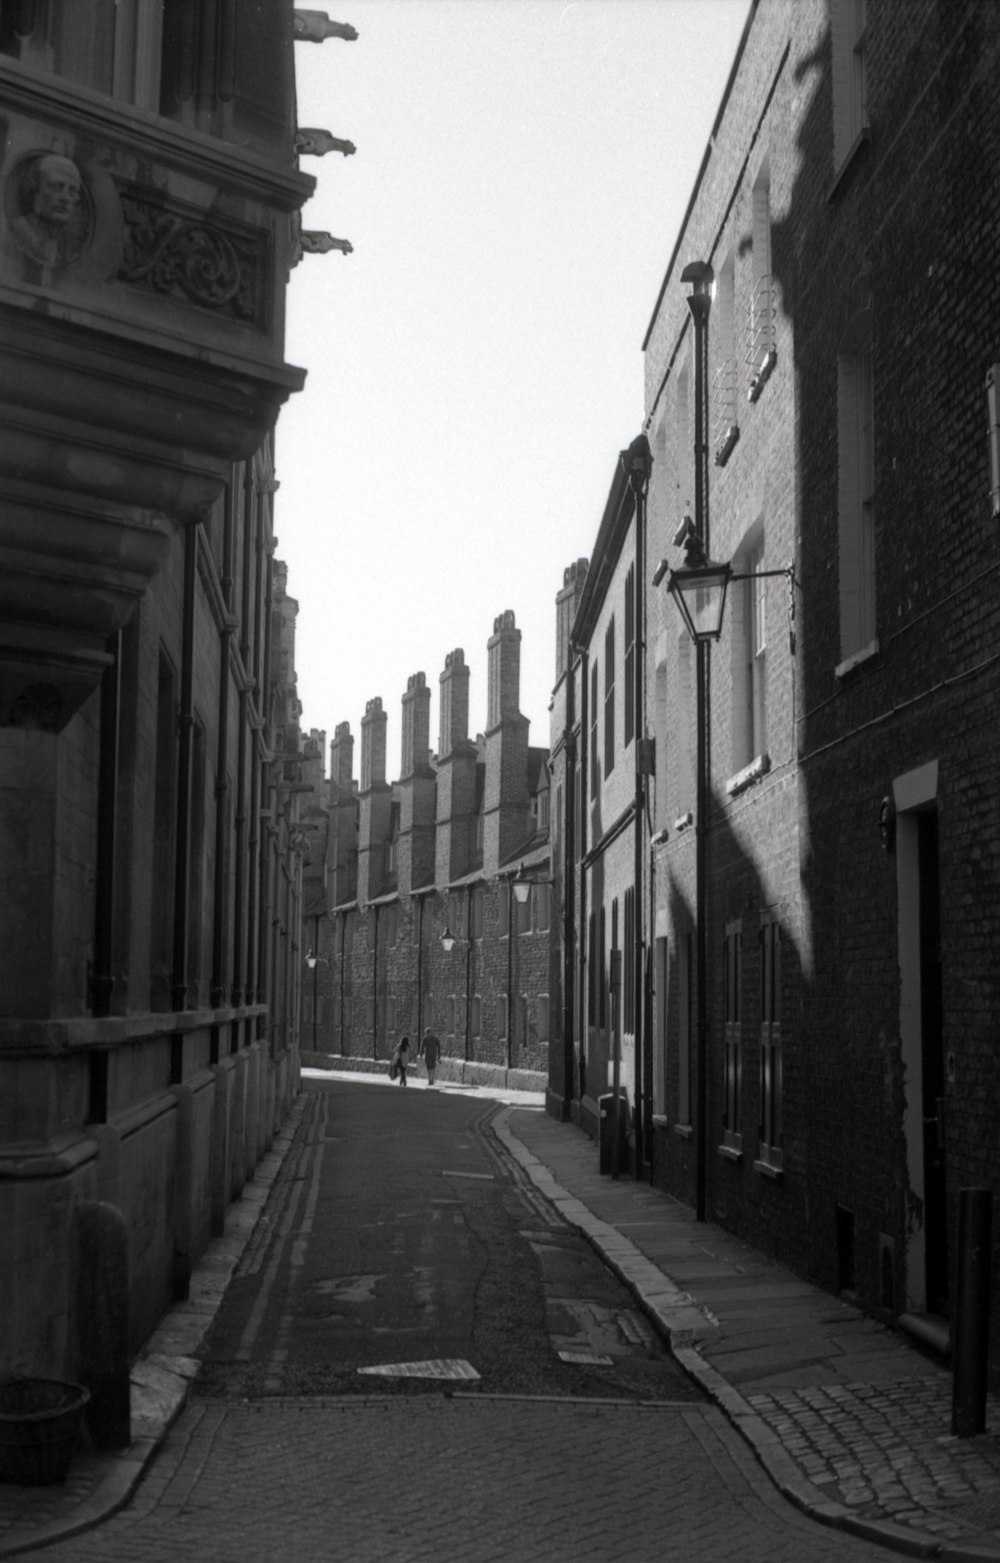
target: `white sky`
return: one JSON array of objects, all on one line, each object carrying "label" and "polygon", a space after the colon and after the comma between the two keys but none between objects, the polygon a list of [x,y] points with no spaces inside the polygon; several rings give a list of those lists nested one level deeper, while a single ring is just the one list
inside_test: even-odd
[{"label": "white sky", "polygon": [[747,16],[748,0],[325,0],[331,17],[357,27],[357,42],[297,43],[298,121],[355,142],[357,154],[301,159],[320,184],[303,213],[304,226],[351,240],[354,254],[307,255],[291,276],[285,357],[309,370],[306,389],[283,410],[278,424],[276,530],[298,611],[296,658],[304,730],[349,722],[357,740],[367,699],[380,694],[389,718],[389,778],[399,775],[400,700],[410,675],[423,670],[432,693],[431,748],[437,746],[439,677],[447,652],[460,645],[470,668],[470,732],[482,731],[486,718],[486,645],[497,614],[513,608],[521,634],[521,709],[531,720],[531,743],[548,744],[548,705],[554,678],[555,599],[568,563],[591,552],[617,459],[642,424],[642,343]]}]

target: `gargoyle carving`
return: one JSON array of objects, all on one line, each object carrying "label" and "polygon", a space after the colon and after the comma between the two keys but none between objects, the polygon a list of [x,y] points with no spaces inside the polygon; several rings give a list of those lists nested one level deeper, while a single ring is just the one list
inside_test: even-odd
[{"label": "gargoyle carving", "polygon": [[295,140],[295,151],[300,154],[323,156],[332,151],[338,151],[347,156],[355,153],[356,147],[351,141],[335,137],[327,130],[320,128],[301,128],[296,131]]},{"label": "gargoyle carving", "polygon": [[348,240],[336,238],[327,232],[311,230],[302,230],[299,236],[302,249],[304,253],[326,253],[332,250],[337,250],[346,254],[353,253],[353,247]]},{"label": "gargoyle carving", "polygon": [[321,11],[300,9],[296,8],[294,12],[293,35],[296,40],[322,42],[329,37],[335,37],[347,41],[355,41],[358,36],[356,29],[349,24],[332,22],[327,13]]}]

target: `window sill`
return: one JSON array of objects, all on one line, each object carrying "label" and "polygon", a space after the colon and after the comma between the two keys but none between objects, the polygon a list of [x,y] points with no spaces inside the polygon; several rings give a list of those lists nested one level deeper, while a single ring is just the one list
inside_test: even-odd
[{"label": "window sill", "polygon": [[775,1182],[783,1182],[783,1169],[769,1161],[755,1160],[753,1164],[753,1170],[763,1177]]},{"label": "window sill", "polygon": [[652,1123],[654,1128],[667,1129],[670,1127],[668,1115],[654,1113],[652,1116]]},{"label": "window sill", "polygon": [[679,833],[693,825],[694,820],[692,812],[688,812],[675,819],[673,829]]},{"label": "window sill", "polygon": [[673,1132],[675,1136],[684,1139],[691,1139],[693,1135],[693,1127],[689,1124],[674,1123],[673,1128]]},{"label": "window sill", "polygon": [[727,429],[715,452],[714,459],[715,465],[721,467],[725,466],[740,437],[740,430],[738,424],[732,424]]},{"label": "window sill", "polygon": [[741,1163],[743,1159],[743,1155],[742,1148],[735,1145],[722,1144],[717,1147],[717,1153],[724,1159],[736,1163]]},{"label": "window sill", "polygon": [[835,667],[835,676],[839,681],[864,664],[870,661],[878,655],[880,649],[879,642],[876,638],[866,646],[853,653]]},{"label": "window sill", "polygon": [[863,155],[867,153],[871,143],[871,134],[870,127],[866,125],[860,131],[836,173],[827,195],[827,202],[832,204],[839,200],[849,182],[855,169],[861,162]]},{"label": "window sill", "polygon": [[745,767],[727,780],[726,785],[726,790],[729,796],[734,797],[740,794],[764,776],[770,769],[770,757],[765,753],[757,756]]},{"label": "window sill", "polygon": [[756,372],[751,379],[747,394],[748,401],[752,404],[757,402],[777,363],[777,356],[776,349],[772,347],[767,351]]}]

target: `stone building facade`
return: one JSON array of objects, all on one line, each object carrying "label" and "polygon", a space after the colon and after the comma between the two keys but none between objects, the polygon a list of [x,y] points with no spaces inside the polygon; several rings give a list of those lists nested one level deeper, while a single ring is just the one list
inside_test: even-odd
[{"label": "stone building facade", "polygon": [[294,666],[295,604],[274,553],[274,420],[304,374],[284,362],[284,297],[290,268],[309,243],[298,214],[315,181],[297,166],[293,51],[300,21],[286,0],[255,5],[253,28],[217,27],[215,5],[154,0],[35,0],[0,13],[0,94],[6,131],[0,182],[0,363],[6,388],[0,420],[0,864],[2,868],[0,1016],[0,1375],[38,1374],[90,1384],[97,1441],[128,1442],[128,1364],[172,1301],[186,1294],[189,1274],[297,1093],[303,783]]},{"label": "stone building facade", "polygon": [[353,1060],[386,1061],[404,1034],[413,1041],[430,1025],[442,1039],[446,1071],[456,1070],[467,1078],[525,1078],[547,1071],[551,1027],[552,903],[548,815],[549,781],[546,750],[529,745],[529,720],[519,711],[521,634],[509,610],[497,617],[487,648],[488,714],[485,734],[469,737],[469,669],[461,648],[448,653],[439,681],[439,728],[436,754],[430,748],[431,691],[422,672],[412,675],[401,701],[401,765],[398,779],[387,780],[388,715],[378,697],[369,701],[361,723],[359,775],[354,776],[354,739],[347,722],[338,725],[330,748],[330,772],[324,805],[309,804],[310,850],[304,888],[307,924],[314,931],[317,962],[304,986],[304,1036],[314,1038],[317,1050]]},{"label": "stone building facade", "polygon": [[[660,572],[644,572],[645,733],[655,742],[636,953],[648,973],[639,1025],[653,1065],[630,1091],[630,1119],[652,1122],[639,1147],[638,1170],[693,1204],[703,1177],[708,1215],[818,1282],[947,1352],[954,1310],[960,1191],[997,1188],[1000,818],[995,786],[1000,482],[996,236],[1000,221],[1000,112],[994,86],[1000,55],[1000,10],[988,4],[760,0],[753,6],[645,339],[645,431],[654,456],[644,529],[649,565],[684,566],[678,540],[697,508],[695,330],[681,271],[697,260],[714,272],[707,341],[705,550],[733,567],[721,637],[710,649],[704,899],[696,891],[697,714],[695,652]],[[577,899],[587,837],[556,861],[578,903],[564,925],[564,965],[577,984],[560,995],[577,1055],[587,1049],[587,986],[605,982],[611,940],[589,946],[602,971],[588,973],[588,910]],[[582,685],[563,677],[554,702],[553,779],[569,799],[588,741]],[[563,590],[573,655],[600,655],[602,624],[568,578]],[[573,1079],[568,1045],[550,1073],[551,1110],[584,1117],[589,1085]],[[613,594],[628,547],[601,531],[588,575],[601,568]],[[696,1011],[698,917],[706,935],[706,1012]],[[993,1377],[997,1377],[1000,1288],[993,1259]]]}]

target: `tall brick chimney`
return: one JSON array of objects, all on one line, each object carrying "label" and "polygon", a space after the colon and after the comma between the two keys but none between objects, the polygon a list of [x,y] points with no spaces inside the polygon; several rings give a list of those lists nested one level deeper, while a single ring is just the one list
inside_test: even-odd
[{"label": "tall brick chimney", "polygon": [[430,760],[429,741],[430,719],[430,693],[423,671],[410,676],[402,702],[402,741],[401,774],[398,789],[400,811],[397,856],[397,884],[400,895],[405,895],[432,882],[435,868],[435,782]]},{"label": "tall brick chimney", "polygon": [[353,776],[353,759],[354,741],[348,722],[341,722],[336,728],[330,751],[329,803],[330,815],[327,850],[327,901],[331,908],[354,900],[357,893],[357,861],[359,804]]},{"label": "tall brick chimney", "polygon": [[391,790],[386,781],[386,754],[387,720],[380,697],[368,701],[361,726],[361,782],[359,796],[359,819],[357,896],[359,905],[364,906],[384,890],[391,819]]},{"label": "tall brick chimney", "polygon": [[575,620],[589,567],[587,558],[580,558],[565,569],[563,587],[556,597],[557,618],[556,637],[556,659],[555,678],[557,683],[568,672],[570,664],[570,633]]},{"label": "tall brick chimney", "polygon": [[494,632],[488,643],[488,723],[485,738],[485,779],[483,805],[483,871],[493,876],[527,839],[529,831],[528,764],[528,721],[519,711],[520,648],[521,634],[509,609],[494,620]]},{"label": "tall brick chimney", "polygon": [[475,838],[476,770],[477,757],[475,745],[468,737],[469,673],[461,647],[447,654],[444,670],[440,676],[440,736],[436,796],[435,883],[442,886],[468,872],[473,865]]}]

